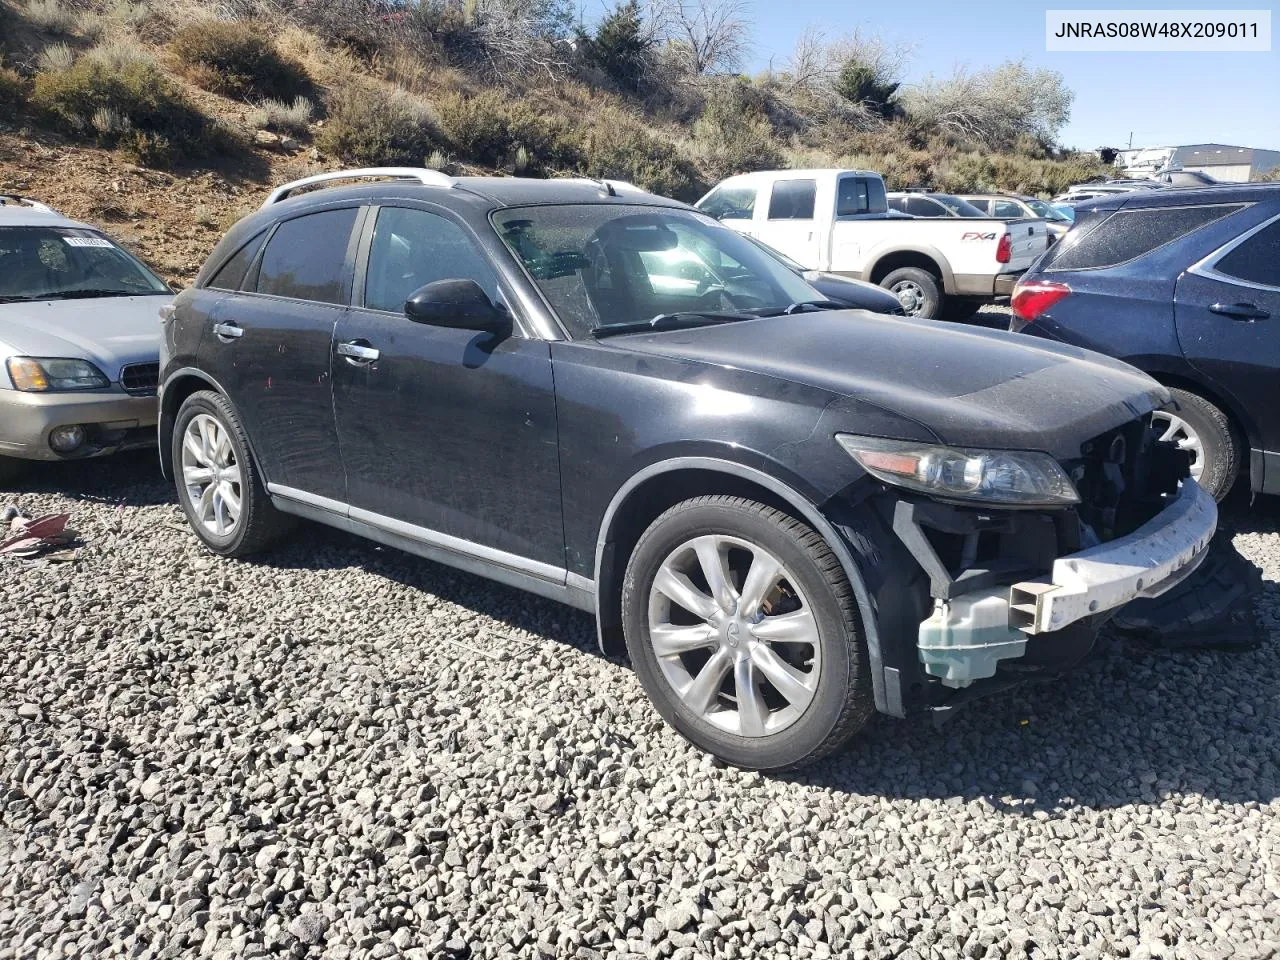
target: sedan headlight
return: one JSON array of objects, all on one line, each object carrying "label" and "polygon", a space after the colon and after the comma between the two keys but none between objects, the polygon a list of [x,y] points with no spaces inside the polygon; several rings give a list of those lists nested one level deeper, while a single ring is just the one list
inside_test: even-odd
[{"label": "sedan headlight", "polygon": [[108,388],[111,381],[93,364],[82,359],[13,357],[7,360],[7,369],[15,389],[28,392],[44,392]]},{"label": "sedan headlight", "polygon": [[835,438],[847,452],[872,475],[889,484],[937,497],[1005,505],[1067,505],[1081,502],[1078,493],[1061,467],[1052,457],[1040,452],[960,449],[913,441],[902,441],[838,434]]}]

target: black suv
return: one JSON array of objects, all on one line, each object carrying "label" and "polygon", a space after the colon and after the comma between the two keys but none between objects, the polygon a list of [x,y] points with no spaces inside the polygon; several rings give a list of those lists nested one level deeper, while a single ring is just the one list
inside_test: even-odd
[{"label": "black suv", "polygon": [[[1160,593],[1196,566],[1216,523],[1216,507],[1187,476],[1187,455],[1154,436],[1149,417],[1170,398],[1151,378],[1108,358],[1010,335],[839,309],[751,241],[691,208],[614,182],[452,178],[430,171],[395,169],[329,174],[282,187],[226,236],[166,322],[159,431],[163,462],[196,533],[216,553],[238,557],[266,547],[296,516],[316,520],[594,612],[606,652],[627,652],[660,713],[694,743],[740,766],[779,770],[807,763],[844,743],[876,709],[894,715],[955,704],[1015,679],[1061,668],[1086,654],[1106,613],[1136,596]],[[373,184],[333,187],[330,180],[382,176]]]},{"label": "black suv", "polygon": [[1024,275],[1013,291],[1011,329],[1106,353],[1139,367],[1169,387],[1178,405],[1157,415],[1165,438],[1178,442],[1193,455],[1192,475],[1207,491],[1222,499],[1246,467],[1253,491],[1280,494],[1280,420],[1274,415],[1280,387],[1280,184],[1239,184],[1190,189],[1137,191],[1080,204],[1071,232]]}]

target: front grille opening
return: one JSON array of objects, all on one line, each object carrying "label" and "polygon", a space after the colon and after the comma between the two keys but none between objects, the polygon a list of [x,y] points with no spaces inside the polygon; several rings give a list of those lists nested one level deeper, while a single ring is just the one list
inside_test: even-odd
[{"label": "front grille opening", "polygon": [[159,362],[129,364],[123,367],[120,374],[120,384],[126,392],[138,395],[154,394],[158,388]]},{"label": "front grille opening", "polygon": [[1092,529],[1099,541],[1104,542],[1126,535],[1146,523],[1164,508],[1170,496],[1175,495],[1180,481],[1190,476],[1190,453],[1179,448],[1175,442],[1159,441],[1159,431],[1153,427],[1150,417],[1144,417],[1102,434],[1082,446],[1081,457],[1063,464],[1081,497],[1078,513],[1082,522]]}]

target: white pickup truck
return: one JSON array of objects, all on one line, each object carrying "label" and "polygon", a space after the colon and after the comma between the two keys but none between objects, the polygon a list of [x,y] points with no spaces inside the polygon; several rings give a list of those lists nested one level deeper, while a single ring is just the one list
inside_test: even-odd
[{"label": "white pickup truck", "polygon": [[754,172],[730,177],[720,183],[695,205],[727,226],[758,239],[808,268],[875,282],[896,293],[907,315],[935,318],[942,315],[945,302],[951,315],[960,317],[983,302],[1009,295],[1016,280],[1048,247],[1049,230],[1043,219],[1003,220],[980,218],[917,219],[888,211],[882,176],[868,171],[829,169]]}]

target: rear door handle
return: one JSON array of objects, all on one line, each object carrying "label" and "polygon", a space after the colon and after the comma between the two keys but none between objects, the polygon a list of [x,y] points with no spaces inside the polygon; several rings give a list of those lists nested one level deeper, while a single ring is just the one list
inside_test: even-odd
[{"label": "rear door handle", "polygon": [[242,328],[237,324],[233,322],[220,322],[213,325],[213,330],[216,335],[225,342],[242,337],[244,332]]},{"label": "rear door handle", "polygon": [[337,344],[337,353],[346,358],[348,362],[354,365],[364,365],[379,359],[380,351],[369,345],[367,341],[361,340],[355,340]]},{"label": "rear door handle", "polygon": [[1234,303],[1230,304],[1220,303],[1214,303],[1207,308],[1212,312],[1240,320],[1260,320],[1269,318],[1269,312],[1258,307],[1251,303]]}]

